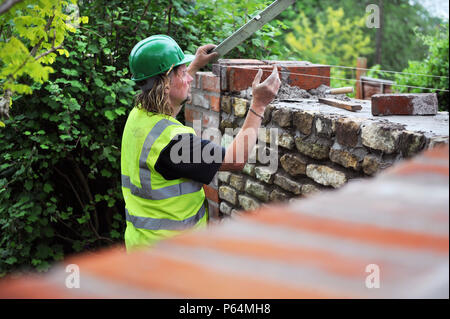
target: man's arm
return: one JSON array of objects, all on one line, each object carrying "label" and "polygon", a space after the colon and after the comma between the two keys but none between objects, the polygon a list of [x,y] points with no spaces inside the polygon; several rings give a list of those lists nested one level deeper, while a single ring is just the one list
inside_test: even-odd
[{"label": "man's arm", "polygon": [[[262,118],[249,111],[242,127],[240,131],[227,149],[224,160],[219,170],[242,170],[252,150],[256,143],[257,135],[258,130],[261,124]],[[252,92],[253,96],[250,108],[261,116],[263,116],[265,108],[275,97],[281,84],[278,74],[278,70],[276,66],[274,66],[273,72],[264,82],[260,83],[262,75],[262,69],[259,70],[252,84]]]}]

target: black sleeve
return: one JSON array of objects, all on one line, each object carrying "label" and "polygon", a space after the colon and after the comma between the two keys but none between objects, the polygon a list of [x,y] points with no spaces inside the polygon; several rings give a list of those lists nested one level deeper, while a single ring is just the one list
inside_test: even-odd
[{"label": "black sleeve", "polygon": [[170,143],[162,150],[155,165],[155,170],[161,174],[165,179],[170,180],[181,178],[188,178],[206,184],[210,183],[221,165],[225,156],[225,148],[210,141],[202,139],[192,134],[181,134],[174,137]]}]

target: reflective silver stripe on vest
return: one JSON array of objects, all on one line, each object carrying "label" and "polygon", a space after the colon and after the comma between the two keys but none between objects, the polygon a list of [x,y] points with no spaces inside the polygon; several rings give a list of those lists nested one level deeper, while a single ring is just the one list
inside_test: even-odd
[{"label": "reflective silver stripe on vest", "polygon": [[139,160],[139,176],[142,188],[140,188],[131,183],[130,177],[125,175],[121,175],[122,187],[129,188],[132,194],[141,198],[145,199],[160,200],[187,194],[199,191],[202,188],[203,184],[195,181],[188,181],[178,184],[165,187],[158,189],[152,189],[151,184],[151,172],[148,168],[146,161],[150,152],[152,146],[156,140],[168,126],[173,125],[180,125],[180,124],[172,122],[166,119],[162,119],[151,129],[144,142]]},{"label": "reflective silver stripe on vest", "polygon": [[205,203],[203,203],[201,207],[195,215],[186,219],[181,221],[168,219],[159,219],[147,217],[142,217],[130,215],[127,209],[125,207],[126,216],[126,220],[132,223],[135,228],[139,228],[149,230],[182,230],[190,228],[196,225],[198,221],[202,219],[206,212],[205,207]]}]

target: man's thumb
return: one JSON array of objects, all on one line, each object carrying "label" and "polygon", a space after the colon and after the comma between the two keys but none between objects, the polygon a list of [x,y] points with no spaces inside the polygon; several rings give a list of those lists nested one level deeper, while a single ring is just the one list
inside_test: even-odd
[{"label": "man's thumb", "polygon": [[254,86],[260,83],[260,82],[262,75],[263,71],[262,73],[262,69],[259,69],[253,81],[253,86]]}]

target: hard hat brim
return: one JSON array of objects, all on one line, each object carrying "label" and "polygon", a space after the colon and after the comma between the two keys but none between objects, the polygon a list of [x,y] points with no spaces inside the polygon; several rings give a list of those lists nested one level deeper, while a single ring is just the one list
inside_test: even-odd
[{"label": "hard hat brim", "polygon": [[176,65],[174,66],[177,66],[190,63],[191,62],[195,59],[195,55],[189,54],[185,54],[185,58]]}]

